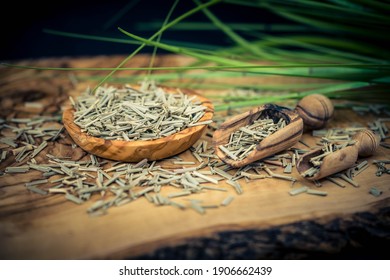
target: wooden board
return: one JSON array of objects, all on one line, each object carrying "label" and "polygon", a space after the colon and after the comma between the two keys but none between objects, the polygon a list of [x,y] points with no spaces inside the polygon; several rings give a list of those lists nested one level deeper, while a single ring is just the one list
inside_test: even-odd
[{"label": "wooden board", "polygon": [[[321,241],[323,245],[313,246],[309,237],[321,234],[308,228],[303,223],[312,223],[327,226],[336,220],[351,221],[361,213],[369,213],[373,217],[365,219],[364,223],[348,223],[348,228],[336,227],[326,230],[338,232],[337,238],[345,238],[345,242],[338,243],[332,248],[335,253],[350,245],[342,231],[352,227],[378,227],[376,216],[386,220],[379,223],[383,228],[375,237],[389,244],[388,215],[374,216],[385,209],[389,209],[390,195],[390,175],[375,176],[376,168],[372,160],[390,160],[390,150],[380,147],[374,155],[368,159],[370,166],[365,172],[355,178],[361,187],[347,186],[343,189],[328,181],[322,181],[321,190],[328,192],[326,197],[304,194],[292,197],[287,193],[292,189],[291,182],[272,178],[250,181],[241,180],[244,192],[240,196],[223,180],[218,186],[227,188],[228,192],[209,191],[195,194],[190,198],[202,200],[207,204],[218,204],[230,194],[235,197],[230,206],[208,209],[203,216],[191,209],[181,210],[173,207],[153,205],[145,199],[140,199],[120,207],[111,207],[107,215],[96,217],[89,216],[86,211],[96,199],[77,205],[65,199],[63,195],[41,195],[27,191],[24,183],[41,178],[41,172],[31,171],[25,174],[6,174],[0,177],[0,259],[113,259],[134,258],[174,256],[154,253],[169,248],[183,248],[196,245],[197,240],[214,240],[215,244],[207,250],[237,250],[226,246],[218,249],[218,244],[225,244],[223,238],[236,238],[231,242],[244,242],[245,246],[254,246],[265,241],[256,239],[256,233],[266,232],[276,234],[274,230],[289,227],[303,236],[299,242],[292,247],[286,238],[271,241],[273,246],[278,243],[278,251],[307,250],[306,257],[315,256],[320,251],[329,252],[332,234]],[[70,92],[75,89],[68,75],[62,72],[6,69],[1,69],[1,118],[22,117],[38,113],[53,114],[59,113]],[[76,59],[65,58],[21,62],[25,64],[59,66],[107,66],[119,64],[121,57],[97,57]],[[50,144],[37,159],[44,160],[47,153],[80,159],[88,155],[79,148],[73,150],[71,138],[65,134],[65,138]],[[365,126],[377,117],[373,115],[360,116],[348,109],[337,109],[330,127],[346,127],[355,122]],[[267,255],[229,254],[209,254],[205,249],[205,253],[178,255],[182,258],[204,258],[208,256],[252,258],[267,257]],[[156,61],[161,65],[182,65],[187,60],[174,56],[162,56]],[[23,107],[24,102],[36,100],[44,104],[44,108],[36,111]],[[257,82],[288,82],[301,80],[264,77]],[[294,186],[307,185],[313,187],[312,183],[300,177],[294,169],[292,176],[299,178]],[[148,57],[140,56],[132,63],[141,66],[148,65]],[[306,131],[302,138],[308,145],[314,145],[316,140]],[[375,187],[383,192],[381,196],[375,197],[369,194],[370,187]],[[0,163],[0,170],[13,163],[13,158],[9,157],[5,162]],[[193,160],[191,153],[187,151],[179,155],[185,160]],[[173,187],[163,187],[162,195],[173,191]],[[279,253],[276,258],[288,258],[288,254]],[[211,138],[205,135],[201,138],[211,143]],[[76,89],[86,86],[82,82]],[[295,147],[306,148],[301,143]],[[274,172],[282,173],[282,167]],[[252,238],[252,243],[248,242],[245,238]],[[291,229],[282,233],[286,236]]]}]

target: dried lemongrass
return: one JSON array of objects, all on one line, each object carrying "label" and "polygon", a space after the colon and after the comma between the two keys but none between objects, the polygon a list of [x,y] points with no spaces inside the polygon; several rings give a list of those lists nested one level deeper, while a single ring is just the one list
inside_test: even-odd
[{"label": "dried lemongrass", "polygon": [[226,188],[222,188],[209,186],[201,186],[201,189],[211,190],[220,191],[226,192],[227,190]]},{"label": "dried lemongrass", "polygon": [[48,144],[47,141],[43,141],[33,152],[30,156],[32,158],[33,158],[41,152],[47,145]]},{"label": "dried lemongrass", "polygon": [[1,152],[0,161],[1,162],[5,160],[7,155],[7,151],[5,150],[4,150]]},{"label": "dried lemongrass", "polygon": [[174,193],[167,194],[169,195],[166,197],[170,198],[174,198],[177,197],[186,196],[190,195],[192,192],[188,190],[185,191]]},{"label": "dried lemongrass", "polygon": [[310,194],[320,196],[327,196],[328,194],[327,192],[323,191],[316,190],[312,189],[309,189],[305,192],[308,194]]},{"label": "dried lemongrass", "polygon": [[326,177],[326,179],[339,186],[343,188],[347,187],[346,186],[346,185],[341,182],[337,181],[335,178],[331,177]]},{"label": "dried lemongrass", "polygon": [[192,161],[174,161],[173,164],[180,165],[193,165],[196,163]]},{"label": "dried lemongrass", "polygon": [[15,148],[19,145],[13,141],[15,140],[11,138],[1,137],[0,140],[1,143],[5,144],[14,148]]},{"label": "dried lemongrass", "polygon": [[228,143],[224,145],[219,146],[220,150],[230,158],[234,160],[243,160],[256,146],[260,142],[267,137],[286,126],[286,122],[282,117],[278,121],[274,121],[273,119],[265,117],[254,121],[254,122],[243,127],[241,127],[230,135]]},{"label": "dried lemongrass", "polygon": [[360,163],[356,166],[352,168],[350,168],[351,170],[351,175],[354,177],[361,173],[369,167],[368,163],[366,160]]},{"label": "dried lemongrass", "polygon": [[37,180],[26,183],[25,184],[26,187],[29,187],[41,184],[44,184],[48,182],[48,180],[46,179],[40,179],[42,180]]},{"label": "dried lemongrass", "polygon": [[377,167],[376,176],[382,176],[384,174],[390,174],[390,169],[386,167],[386,164],[389,164],[390,162],[389,160],[374,160],[373,162]]},{"label": "dried lemongrass", "polygon": [[39,188],[38,188],[34,186],[27,186],[27,189],[35,193],[43,195],[47,195],[48,192]]},{"label": "dried lemongrass", "polygon": [[241,195],[243,192],[243,190],[240,184],[236,181],[230,180],[228,180],[225,182],[232,186],[235,190],[237,194]]},{"label": "dried lemongrass", "polygon": [[[26,167],[42,172],[42,175],[55,175],[61,178],[52,178],[49,182],[58,184],[49,188],[49,193],[62,194],[75,203],[80,204],[97,195],[99,200],[94,207],[88,208],[87,212],[92,215],[105,214],[110,207],[123,205],[142,197],[159,206],[168,205],[181,209],[186,209],[186,205],[173,201],[175,197],[188,196],[201,192],[212,191],[229,191],[228,189],[215,186],[207,186],[207,183],[218,184],[223,179],[232,185],[237,194],[241,194],[242,190],[239,179],[244,179],[248,181],[279,176],[273,173],[274,167],[267,167],[262,163],[258,163],[236,170],[220,161],[216,158],[212,147],[205,140],[197,142],[190,150],[194,156],[193,165],[197,160],[201,165],[188,167],[176,168],[160,166],[158,162],[149,162],[145,159],[135,164],[117,162],[107,165],[96,156],[90,155],[87,160],[74,161],[60,158],[47,154],[48,164],[36,163],[41,160],[32,158]],[[16,148],[17,154],[21,153],[20,157],[30,156],[38,151],[39,145],[33,146],[32,141],[43,143],[59,136],[63,128],[48,128],[44,129],[39,127],[44,121],[37,119],[32,119],[27,123],[19,122],[24,126],[28,124],[31,128],[14,127],[20,130],[14,133],[24,132],[19,136],[22,141],[15,140],[15,143],[25,145]],[[141,133],[135,131],[130,133],[126,130],[135,125],[142,125],[143,120],[127,119],[122,121],[117,119],[118,108],[112,108],[113,102],[108,99],[106,105],[113,109],[98,120],[90,111],[82,117],[89,122],[89,126],[100,126],[104,130],[108,130],[107,136],[117,139],[118,135],[129,137],[141,137]],[[166,126],[166,132],[175,131],[191,114],[195,124],[199,124],[202,111],[187,111],[185,116],[172,119],[163,118],[158,115],[153,115],[143,108],[142,101],[140,106],[127,103],[123,111],[131,111],[139,117],[144,116],[150,123],[154,120]],[[189,207],[203,214],[209,209],[230,204],[234,196],[229,196],[220,204],[205,204],[193,201]],[[279,155],[266,160],[282,165],[283,159],[288,167],[303,151],[296,149],[293,156],[289,154]],[[174,157],[175,164],[183,165],[190,164],[179,157]],[[164,186],[177,188],[177,192],[160,192]],[[111,120],[116,122],[103,127],[102,122]],[[34,190],[43,194],[48,192],[36,188],[33,183]],[[153,132],[145,131],[144,136],[152,136]],[[82,109],[88,111],[88,107],[81,104]],[[276,125],[271,121],[267,121],[269,126]],[[285,176],[289,180],[295,181],[293,177]],[[139,96],[133,98],[142,98],[140,93],[134,92]],[[246,153],[244,147],[240,153]],[[230,175],[230,171],[235,171],[234,175]],[[261,174],[264,170],[269,175]],[[162,103],[170,101],[162,99]],[[112,93],[115,98],[117,93]],[[243,133],[248,131],[244,129]]]},{"label": "dried lemongrass", "polygon": [[[389,121],[389,119],[388,119],[381,118],[377,119],[373,122],[368,124],[369,128],[373,131],[380,136],[381,141],[384,141],[387,137],[386,135],[388,134],[389,130],[386,124],[384,123],[387,121]],[[382,144],[382,145],[387,143],[384,142],[380,143]],[[386,146],[385,144],[384,146]]]},{"label": "dried lemongrass", "polygon": [[173,201],[169,201],[169,205],[173,206],[181,210],[183,210],[187,208],[186,206],[180,203]]},{"label": "dried lemongrass", "polygon": [[292,197],[293,196],[303,193],[308,192],[306,191],[310,188],[306,186],[302,186],[302,187],[290,190],[289,193]]},{"label": "dried lemongrass", "polygon": [[291,174],[292,172],[292,163],[288,163],[285,168],[283,172],[286,173]]},{"label": "dried lemongrass", "polygon": [[75,112],[75,123],[85,132],[93,136],[107,139],[130,140],[147,140],[156,139],[167,136],[192,126],[209,124],[211,121],[199,122],[205,112],[206,107],[200,104],[194,96],[190,97],[179,91],[171,94],[166,93],[164,89],[155,86],[147,87],[141,86],[141,90],[137,90],[128,86],[121,88],[111,87],[99,87],[94,94],[88,90],[78,97],[74,104]]},{"label": "dried lemongrass", "polygon": [[29,166],[23,165],[25,166],[11,167],[7,167],[5,170],[6,173],[24,173],[30,170]]},{"label": "dried lemongrass", "polygon": [[378,197],[383,193],[382,191],[377,189],[376,187],[372,187],[371,189],[370,187],[369,193],[374,196],[377,197]]},{"label": "dried lemongrass", "polygon": [[275,178],[280,179],[286,180],[294,182],[298,180],[297,179],[293,177],[289,176],[282,175],[280,174],[272,173],[271,177]]},{"label": "dried lemongrass", "polygon": [[234,197],[233,196],[229,196],[227,197],[221,202],[221,206],[227,206],[233,201]]},{"label": "dried lemongrass", "polygon": [[191,202],[190,207],[200,214],[205,214],[206,211],[205,208],[200,205],[197,201],[191,200]]},{"label": "dried lemongrass", "polygon": [[344,174],[340,174],[340,178],[349,183],[355,187],[359,187],[359,184],[351,179],[351,178],[348,177]]},{"label": "dried lemongrass", "polygon": [[253,180],[261,179],[270,178],[270,176],[258,174],[254,174],[245,172],[241,172],[241,175],[248,179]]},{"label": "dried lemongrass", "polygon": [[85,202],[81,199],[69,193],[66,193],[65,198],[77,204],[81,204]]}]

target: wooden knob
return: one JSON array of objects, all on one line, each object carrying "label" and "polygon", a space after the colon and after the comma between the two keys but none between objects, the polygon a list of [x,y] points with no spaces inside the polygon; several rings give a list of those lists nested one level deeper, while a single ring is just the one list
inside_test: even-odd
[{"label": "wooden knob", "polygon": [[295,110],[296,110],[303,120],[305,125],[309,129],[318,129],[324,127],[331,118],[333,117],[334,109],[333,105],[329,98],[323,95],[319,94],[314,94],[303,97],[298,103]]},{"label": "wooden knob", "polygon": [[359,131],[356,135],[354,135],[353,139],[357,141],[358,151],[359,156],[365,157],[373,155],[376,150],[378,147],[380,142],[380,138],[379,135],[377,135],[372,131],[368,129],[364,129],[366,130]]}]

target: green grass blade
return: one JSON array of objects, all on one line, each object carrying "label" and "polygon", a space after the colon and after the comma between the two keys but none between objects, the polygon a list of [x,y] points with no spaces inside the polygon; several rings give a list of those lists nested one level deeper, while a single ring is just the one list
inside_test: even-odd
[{"label": "green grass blade", "polygon": [[[373,63],[383,63],[384,61],[346,51],[343,51],[332,48],[326,47],[319,44],[312,40],[311,36],[287,36],[279,37],[277,36],[263,35],[263,41],[261,45],[270,45],[266,43],[270,43],[274,46],[280,47],[285,45],[290,47],[292,46],[299,47],[320,53],[329,57],[337,58],[348,59],[352,61],[363,61]],[[291,52],[294,53],[294,51]]]},{"label": "green grass blade", "polygon": [[298,22],[321,29],[326,30],[337,30],[338,32],[342,31],[354,33],[372,38],[382,38],[383,33],[379,32],[376,30],[367,30],[349,25],[337,24],[337,22],[332,22],[321,20],[317,18],[315,19],[307,17],[300,15],[294,14],[282,9],[271,8],[275,13],[292,20]]},{"label": "green grass blade", "polygon": [[311,14],[318,12],[325,15],[330,18],[334,18],[335,14],[341,13],[345,17],[352,16],[359,21],[363,19],[369,19],[384,21],[389,21],[388,17],[379,14],[375,11],[367,9],[359,9],[347,7],[340,5],[317,1],[300,0],[298,1],[284,1],[269,1],[269,4],[275,5],[275,2],[279,2],[285,8],[292,12],[295,12]]},{"label": "green grass blade", "polygon": [[[100,36],[101,35],[95,35],[85,34],[70,32],[48,29],[43,29],[43,32],[53,35],[73,38],[98,41],[114,43],[128,44],[137,45],[142,45],[139,41],[120,38]],[[164,43],[169,44],[176,45],[184,47],[198,51],[206,51],[211,50],[207,53],[215,53],[214,51],[212,52],[210,51],[220,48],[220,46],[207,44],[196,43],[180,41],[172,40],[163,40]]]},{"label": "green grass blade", "polygon": [[[305,26],[294,24],[272,24],[250,23],[245,23],[234,22],[230,23],[225,23],[229,28],[235,31],[241,31],[239,32],[248,31],[287,32],[309,32],[315,30],[315,29]],[[212,31],[220,30],[220,28],[213,24],[208,22],[182,22],[180,24],[173,26],[170,31]],[[154,30],[159,27],[160,27],[162,23],[158,21],[154,22],[139,22],[135,24],[135,29],[139,31],[147,31]]]},{"label": "green grass blade", "polygon": [[[161,28],[164,28],[167,24],[173,12],[180,0],[175,0],[164,21]],[[152,55],[151,56],[150,65],[149,63],[149,68],[152,68],[154,63],[155,58],[157,51],[157,46],[154,46]],[[162,33],[160,33],[157,37],[157,42],[160,42],[162,35]],[[153,69],[149,69],[148,72],[148,78],[150,77],[152,70]]]},{"label": "green grass blade", "polygon": [[[221,21],[210,11],[206,8],[201,11],[212,21],[212,23],[228,36],[231,39],[237,44],[243,48],[257,56],[259,56],[259,58],[263,58],[269,60],[278,60],[278,58],[276,58],[268,53],[262,51],[254,45],[249,43],[249,42],[232,30],[229,26],[225,24]],[[199,0],[193,0],[198,6],[201,4]]]},{"label": "green grass blade", "polygon": [[[149,40],[152,40],[169,28],[174,25],[188,17],[203,9],[221,2],[221,0],[211,0],[211,1],[196,7],[193,9],[183,14],[175,19],[164,26],[162,28],[149,38]],[[94,91],[103,84],[108,79],[120,68],[124,65],[134,56],[147,45],[144,43],[140,46],[127,57],[112,71],[94,88]]]},{"label": "green grass blade", "polygon": [[120,38],[107,37],[101,36],[92,35],[76,33],[71,32],[67,32],[49,29],[43,29],[43,32],[46,33],[53,35],[75,38],[80,39],[93,40],[107,42],[115,43],[128,44],[140,45],[141,44],[139,41]]},{"label": "green grass blade", "polygon": [[359,82],[355,83],[349,83],[334,85],[317,89],[305,91],[299,93],[295,93],[273,96],[262,97],[258,99],[255,99],[238,102],[234,102],[233,104],[224,104],[215,106],[215,111],[221,111],[226,110],[230,108],[239,108],[253,106],[260,106],[258,105],[274,102],[290,99],[299,99],[303,97],[314,93],[323,94],[328,96],[332,96],[335,92],[348,90],[360,88],[365,87],[371,85],[368,83]]},{"label": "green grass blade", "polygon": [[[330,72],[335,71],[335,74],[344,73],[350,70],[352,74],[361,72],[362,70],[364,74],[374,73],[385,70],[390,71],[390,65],[376,64],[297,64],[275,65],[247,65],[244,64],[240,65],[227,65],[205,66],[172,66],[150,67],[127,67],[118,69],[123,71],[128,70],[171,70],[177,71],[178,70],[211,70],[216,71],[231,70],[235,70],[238,72],[242,72],[246,69],[248,70],[263,69],[262,71],[269,69],[283,69],[285,68],[289,70],[306,71]],[[75,68],[69,67],[44,67],[25,65],[21,65],[2,62],[0,65],[7,67],[41,70],[53,70],[76,71],[110,71],[117,68],[115,67],[79,67]],[[161,47],[165,44],[158,43]]]}]

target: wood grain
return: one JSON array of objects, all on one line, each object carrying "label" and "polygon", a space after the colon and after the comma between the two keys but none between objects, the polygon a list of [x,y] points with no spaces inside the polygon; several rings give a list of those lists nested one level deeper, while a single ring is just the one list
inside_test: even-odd
[{"label": "wood grain", "polygon": [[[375,174],[377,169],[372,160],[390,160],[390,151],[380,146],[371,157],[365,158],[369,163],[369,167],[354,179],[361,186],[357,189],[351,185],[341,188],[327,180],[322,180],[321,190],[328,192],[328,196],[322,197],[305,194],[292,197],[287,193],[292,189],[291,182],[273,178],[246,181],[240,180],[244,193],[238,196],[231,186],[222,181],[218,186],[226,188],[228,192],[206,191],[198,193],[192,197],[208,204],[218,204],[229,195],[235,196],[230,206],[208,209],[203,216],[190,209],[182,210],[172,207],[161,207],[151,204],[145,199],[139,199],[123,206],[110,208],[106,216],[90,217],[85,211],[99,198],[94,198],[81,205],[77,205],[56,194],[44,196],[29,192],[23,184],[41,177],[40,173],[33,171],[23,174],[4,174],[0,178],[0,259],[113,259],[133,258],[150,255],[162,248],[177,248],[198,242],[203,246],[198,255],[181,255],[185,258],[199,258],[213,252],[229,249],[229,254],[219,254],[220,259],[229,255],[238,258],[255,258],[251,255],[239,255],[240,248],[227,246],[214,248],[201,241],[219,239],[222,243],[227,240],[241,244],[262,244],[260,232],[276,237],[268,239],[278,258],[295,257],[288,254],[293,240],[297,251],[306,252],[309,257],[315,258],[317,253],[332,249],[335,255],[349,244],[354,244],[353,233],[360,230],[372,229],[364,245],[367,249],[374,240],[389,241],[388,213],[383,217],[380,223],[375,223],[376,213],[381,209],[387,209],[390,204],[390,174],[384,174],[378,178]],[[0,96],[1,117],[6,118],[28,116],[32,114],[60,114],[67,96],[74,87],[67,74],[56,72],[23,71],[12,69],[0,69],[2,74]],[[123,57],[103,57],[72,59],[66,58],[22,62],[26,64],[79,67],[116,66]],[[73,140],[65,132],[62,139],[52,143],[37,158],[37,162],[46,162],[45,153],[51,153],[57,156],[69,156],[74,160],[88,158],[88,154],[80,148],[72,148]],[[365,126],[378,116],[372,115],[360,116],[347,109],[336,109],[330,127],[346,127],[355,122]],[[158,60],[162,65],[182,65],[189,62],[182,57],[170,56],[160,56]],[[306,82],[305,80],[258,77],[251,83],[284,82]],[[30,99],[44,103],[43,110],[32,112],[22,104]],[[305,185],[315,188],[314,184],[299,176],[295,168],[291,175],[298,179],[293,188]],[[318,138],[313,138],[309,132],[304,132],[301,140],[313,147]],[[133,60],[133,65],[148,66],[148,57],[140,56]],[[5,161],[0,163],[0,172],[7,166],[13,164],[14,157],[10,154]],[[369,194],[369,189],[374,186],[383,192],[381,196],[375,197]],[[194,160],[189,150],[179,154],[183,160]],[[320,234],[323,238],[314,247],[311,241]],[[355,216],[366,217],[362,223],[352,222]],[[173,187],[163,187],[162,195],[174,191]],[[201,139],[211,144],[211,138],[204,134]],[[123,76],[137,74],[133,72],[120,72]],[[277,167],[273,172],[282,173],[283,167]],[[304,144],[298,143],[294,146],[305,150]],[[335,226],[336,221],[343,221],[342,226]],[[177,201],[186,202],[185,198],[177,198]],[[81,72],[76,74],[85,75],[90,73]],[[169,160],[160,164],[170,164]],[[285,229],[278,235],[279,229]],[[201,91],[205,93],[216,91]],[[52,186],[48,183],[45,188]]]}]

